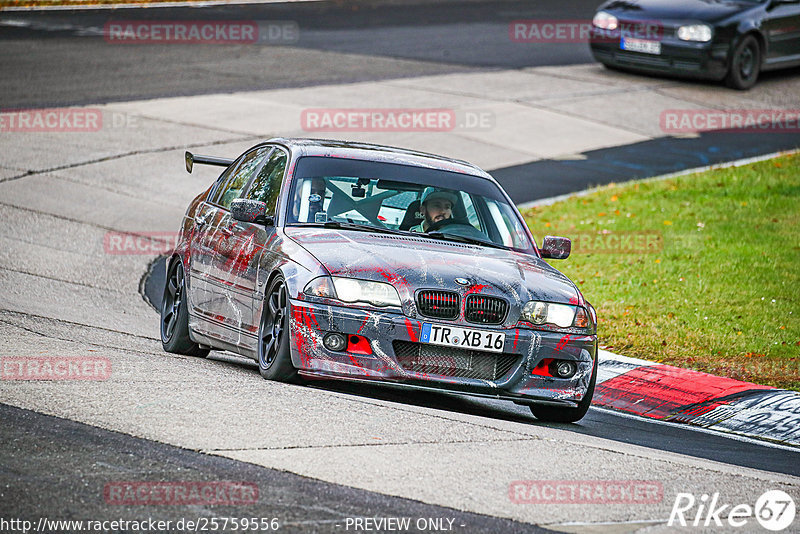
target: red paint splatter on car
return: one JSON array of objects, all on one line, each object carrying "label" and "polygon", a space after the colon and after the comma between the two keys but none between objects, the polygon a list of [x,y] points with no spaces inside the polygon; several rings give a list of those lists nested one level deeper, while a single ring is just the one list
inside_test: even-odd
[{"label": "red paint splatter on car", "polygon": [[293,330],[293,340],[300,355],[303,366],[308,366],[312,357],[312,352],[316,345],[316,339],[308,333],[311,330],[319,330],[319,326],[313,311],[307,308],[300,306],[295,306],[292,312],[292,317],[298,327]]},{"label": "red paint splatter on car", "polygon": [[484,289],[489,287],[488,285],[482,284],[474,284],[468,288],[466,292],[466,295],[481,293]]},{"label": "red paint splatter on car", "polygon": [[412,322],[407,318],[405,318],[405,323],[408,333],[410,341],[414,342],[418,342],[418,337],[414,330],[414,326]]}]

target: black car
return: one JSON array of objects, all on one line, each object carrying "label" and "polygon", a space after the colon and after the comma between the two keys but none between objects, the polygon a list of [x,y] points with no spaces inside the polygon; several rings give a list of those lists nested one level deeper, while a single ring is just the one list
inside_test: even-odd
[{"label": "black car", "polygon": [[730,87],[743,90],[751,88],[756,82],[761,71],[800,65],[800,0],[610,0],[600,6],[594,18],[590,44],[595,59],[608,67],[725,81]]}]

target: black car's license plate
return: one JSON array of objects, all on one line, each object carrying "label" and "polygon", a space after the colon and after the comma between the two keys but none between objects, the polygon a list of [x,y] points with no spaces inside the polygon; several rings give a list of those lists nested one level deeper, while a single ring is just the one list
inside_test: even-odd
[{"label": "black car's license plate", "polygon": [[420,342],[429,344],[492,352],[503,352],[505,337],[505,332],[473,329],[447,325],[423,323]]},{"label": "black car's license plate", "polygon": [[628,38],[622,38],[620,42],[620,47],[624,50],[650,54],[657,55],[661,55],[661,43],[658,41],[654,41],[642,39]]}]

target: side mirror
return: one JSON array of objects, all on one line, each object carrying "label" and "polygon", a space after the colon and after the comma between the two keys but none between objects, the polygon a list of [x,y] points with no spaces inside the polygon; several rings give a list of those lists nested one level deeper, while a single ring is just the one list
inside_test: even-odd
[{"label": "side mirror", "polygon": [[260,201],[248,199],[234,199],[231,204],[231,215],[234,220],[250,223],[260,223],[266,226],[270,226],[274,225],[274,218],[266,213],[267,204]]},{"label": "side mirror", "polygon": [[543,258],[558,259],[564,259],[568,258],[571,252],[571,240],[565,237],[545,236],[543,242],[540,252]]}]

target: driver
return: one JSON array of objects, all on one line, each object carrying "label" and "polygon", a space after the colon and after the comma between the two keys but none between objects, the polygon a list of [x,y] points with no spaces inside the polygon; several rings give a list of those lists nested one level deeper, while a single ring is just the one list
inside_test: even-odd
[{"label": "driver", "polygon": [[420,224],[409,229],[410,232],[426,233],[432,224],[439,221],[452,218],[452,210],[457,201],[457,195],[449,191],[438,189],[430,189],[422,199],[420,206],[420,210],[423,220]]}]

